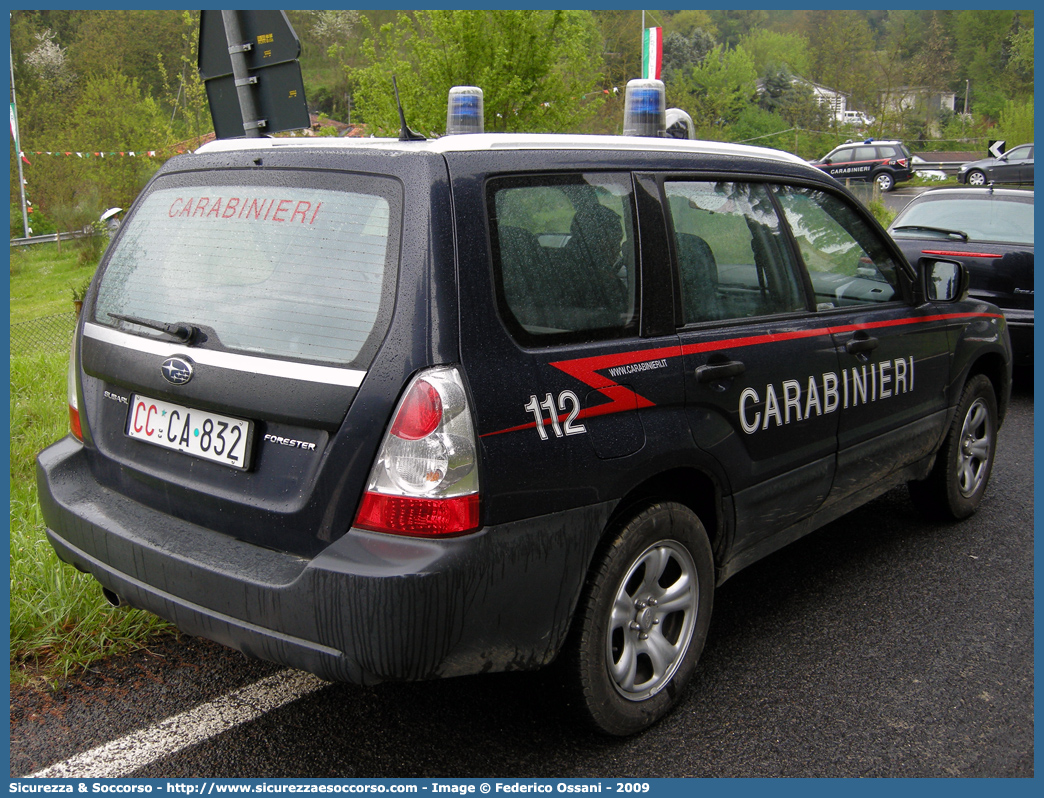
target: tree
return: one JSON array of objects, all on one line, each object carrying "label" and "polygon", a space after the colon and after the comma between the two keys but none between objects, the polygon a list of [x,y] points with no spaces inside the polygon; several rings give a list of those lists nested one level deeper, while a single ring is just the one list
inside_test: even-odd
[{"label": "tree", "polygon": [[756,10],[715,10],[708,12],[717,28],[717,39],[723,44],[730,47],[736,47],[743,37],[755,31],[766,27],[769,19],[769,11],[758,9]]},{"label": "tree", "polygon": [[811,58],[811,79],[848,96],[857,105],[868,105],[876,100],[875,81],[871,71],[872,65],[870,53],[873,42],[870,28],[864,15],[854,11],[821,11],[810,17],[811,30],[807,31]]},{"label": "tree", "polygon": [[808,41],[801,35],[793,33],[782,33],[768,29],[757,29],[741,37],[739,46],[751,55],[757,74],[763,74],[771,66],[784,69],[790,73],[802,76],[808,76],[810,60]]},{"label": "tree", "polygon": [[704,10],[687,9],[670,12],[666,12],[663,28],[666,35],[676,32],[684,36],[691,36],[696,29],[700,29],[713,39],[717,34],[717,29],[712,20],[710,13]]},{"label": "tree", "polygon": [[642,43],[641,12],[632,10],[617,10],[611,9],[596,13],[593,18],[599,29],[602,41],[602,54],[606,87],[623,87],[630,79],[641,77],[642,63]]},{"label": "tree", "polygon": [[48,168],[52,171],[46,180],[36,180],[46,207],[76,205],[87,191],[104,206],[128,207],[162,161],[147,157],[147,151],[168,151],[172,142],[167,113],[137,81],[118,72],[106,75],[93,75],[85,80],[79,103],[69,112],[66,130],[52,132],[39,144],[45,150],[70,150],[83,153],[83,157],[41,157],[37,174]]},{"label": "tree", "polygon": [[753,102],[756,92],[756,74],[751,56],[741,49],[728,49],[718,44],[699,65],[679,71],[677,78],[668,89],[668,103],[686,109],[693,118],[698,134],[709,138],[723,138],[722,130]]},{"label": "tree", "polygon": [[1034,86],[1034,28],[1021,28],[1012,34],[1009,40],[1009,50],[1010,56],[1005,71],[1006,84],[1011,95],[1019,98],[1028,97],[1032,98]]},{"label": "tree", "polygon": [[[68,50],[56,29],[42,26],[45,21],[40,14],[25,14],[20,12],[12,17],[12,54],[15,59],[15,80],[17,91],[20,135],[25,149],[31,149],[27,142],[31,143],[40,132],[60,126],[66,109],[75,103],[78,76],[68,55]],[[16,41],[20,45],[19,52],[14,49]]]},{"label": "tree", "polygon": [[171,120],[174,137],[179,140],[193,138],[198,142],[213,128],[205,86],[197,68],[200,12],[182,11],[180,19],[180,45],[178,58],[174,63],[174,72],[169,74],[162,59],[157,59],[157,67],[161,75],[162,97],[165,105],[172,109]]},{"label": "tree", "polygon": [[[920,88],[925,89],[930,95],[942,92],[948,85],[948,76],[952,74],[954,67],[951,43],[944,28],[941,17],[934,12],[930,19],[927,34],[914,61],[913,74]],[[925,130],[931,130],[932,124],[933,107],[929,97],[925,97],[922,114],[925,124]]]},{"label": "tree", "polygon": [[679,70],[689,67],[699,65],[716,44],[713,38],[701,28],[694,28],[688,36],[673,31],[664,38],[663,45],[662,76],[665,82],[670,82]]},{"label": "tree", "polygon": [[1011,28],[1013,12],[996,10],[964,10],[954,12],[952,34],[954,45],[955,76],[962,84],[966,79],[971,81],[972,110],[986,115],[994,119],[998,118],[1007,100],[1001,83],[1006,65],[1005,43]]},{"label": "tree", "polygon": [[775,113],[790,126],[811,130],[819,129],[827,125],[827,111],[817,100],[810,85],[793,77],[786,69],[769,65],[763,77],[763,90],[759,98],[758,105],[765,110]]},{"label": "tree", "polygon": [[400,97],[407,112],[407,120],[413,129],[426,133],[445,130],[447,93],[455,85],[474,85],[483,89],[486,131],[575,131],[599,108],[603,94],[597,89],[601,77],[600,40],[590,12],[525,10],[497,11],[468,10],[464,11],[419,11],[412,17],[404,13],[363,44],[368,66],[350,72],[357,85],[356,106],[366,122],[379,132],[396,133],[400,127],[390,78],[397,76]]},{"label": "tree", "polygon": [[56,33],[49,29],[35,34],[36,45],[29,51],[25,58],[25,63],[28,68],[40,82],[55,84],[60,87],[67,87],[74,81],[75,77],[67,56],[67,48],[62,47],[55,42]]},{"label": "tree", "polygon": [[777,111],[781,104],[783,96],[791,86],[793,78],[786,68],[770,65],[764,70],[762,79],[763,89],[759,97],[758,105],[765,110],[772,112]]},{"label": "tree", "polygon": [[[360,26],[361,14],[354,10],[333,10],[299,12],[307,26],[307,40],[315,45],[315,49],[323,53],[322,67],[308,71],[321,75],[326,80],[318,86],[306,85],[306,94],[310,111],[323,113],[347,121],[351,121],[351,96],[353,88],[348,79],[345,68],[349,66],[351,57],[357,49],[356,32]],[[330,80],[331,72],[335,77]]]},{"label": "tree", "polygon": [[884,23],[880,46],[874,52],[872,56],[877,78],[877,96],[869,105],[875,116],[875,128],[879,130],[899,130],[900,111],[891,100],[901,95],[900,91],[911,83],[912,61],[917,55],[923,39],[925,26],[919,12],[907,11],[891,11]]},{"label": "tree", "polygon": [[161,96],[163,75],[160,65],[168,72],[177,72],[182,51],[183,15],[179,10],[119,10],[97,11],[79,11],[79,22],[74,39],[68,42],[70,59],[77,72],[84,75],[110,73],[116,71],[135,78],[141,88],[154,97]]},{"label": "tree", "polygon": [[729,128],[730,140],[758,146],[784,149],[793,146],[794,134],[787,122],[778,114],[757,106],[752,105],[742,110],[737,116]]}]

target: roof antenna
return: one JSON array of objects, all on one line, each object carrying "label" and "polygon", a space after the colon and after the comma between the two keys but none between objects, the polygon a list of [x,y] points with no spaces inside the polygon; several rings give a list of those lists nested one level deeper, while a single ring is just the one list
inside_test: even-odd
[{"label": "roof antenna", "polygon": [[392,76],[393,86],[401,125],[399,141],[425,141],[426,137],[409,129],[406,123],[404,111],[400,100],[395,76]]}]

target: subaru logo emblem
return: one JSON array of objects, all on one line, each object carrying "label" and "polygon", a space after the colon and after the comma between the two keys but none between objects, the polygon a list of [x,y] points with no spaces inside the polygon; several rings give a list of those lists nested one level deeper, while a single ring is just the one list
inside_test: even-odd
[{"label": "subaru logo emblem", "polygon": [[193,375],[193,363],[187,359],[178,357],[172,357],[165,360],[162,365],[161,370],[163,377],[170,383],[174,385],[183,385],[189,382]]}]

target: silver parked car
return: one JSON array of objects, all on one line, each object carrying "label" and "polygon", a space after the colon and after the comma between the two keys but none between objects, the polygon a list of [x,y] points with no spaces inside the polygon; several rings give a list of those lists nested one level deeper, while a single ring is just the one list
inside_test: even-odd
[{"label": "silver parked car", "polygon": [[987,158],[965,164],[959,171],[957,175],[958,182],[974,186],[983,186],[990,182],[1005,183],[1019,183],[1032,184],[1034,180],[1034,145],[1030,143],[1016,147],[997,158]]}]

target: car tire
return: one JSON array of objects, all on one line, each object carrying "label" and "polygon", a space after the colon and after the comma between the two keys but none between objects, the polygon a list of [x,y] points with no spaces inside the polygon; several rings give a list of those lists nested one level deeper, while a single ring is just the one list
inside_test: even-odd
[{"label": "car tire", "polygon": [[985,186],[987,182],[987,176],[983,171],[976,169],[968,172],[965,179],[967,184],[970,186],[974,186],[978,187]]},{"label": "car tire", "polygon": [[985,492],[993,466],[998,426],[997,402],[992,384],[985,375],[975,375],[966,384],[960,402],[932,471],[925,480],[910,482],[908,486],[912,500],[927,517],[938,520],[959,520],[974,514]]},{"label": "car tire", "polygon": [[880,172],[873,177],[873,181],[880,191],[885,192],[891,191],[894,187],[895,183],[893,176],[888,172]]},{"label": "car tire", "polygon": [[571,688],[581,698],[580,711],[596,730],[608,735],[625,736],[640,732],[664,717],[682,696],[704,646],[712,612],[715,574],[713,556],[704,526],[692,510],[678,503],[663,502],[645,506],[620,526],[595,566],[577,613],[569,664]]}]

